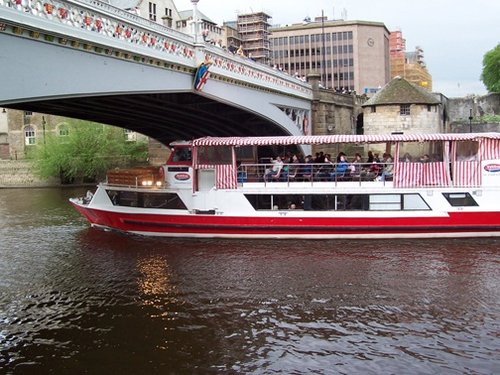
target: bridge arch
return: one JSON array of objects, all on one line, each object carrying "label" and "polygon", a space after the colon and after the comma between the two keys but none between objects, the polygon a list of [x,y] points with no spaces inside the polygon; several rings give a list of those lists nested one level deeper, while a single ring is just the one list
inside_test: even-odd
[{"label": "bridge arch", "polygon": [[[1,47],[0,56],[4,66],[9,66],[9,74],[4,76],[0,91],[0,105],[4,107],[94,121],[121,127],[142,133],[165,143],[174,139],[207,136],[242,135],[302,135],[303,123],[311,120],[311,86],[264,66],[227,54],[212,46],[194,44],[190,37],[117,11],[108,9],[105,3],[91,9],[89,5],[62,0],[46,0],[56,9],[80,10],[91,15],[85,19],[92,23],[104,16],[110,23],[117,22],[121,28],[135,28],[148,37],[131,43],[121,34],[104,34],[94,25],[68,23],[58,17],[29,11],[29,2],[21,9],[2,4],[0,40]],[[193,90],[193,79],[197,65],[207,57],[213,61],[210,79],[201,92]],[[165,41],[161,46],[153,41]]]}]

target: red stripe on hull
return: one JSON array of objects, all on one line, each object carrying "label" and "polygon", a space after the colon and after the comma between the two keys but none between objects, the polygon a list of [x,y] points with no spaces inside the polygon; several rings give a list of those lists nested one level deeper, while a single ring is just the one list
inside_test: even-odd
[{"label": "red stripe on hull", "polygon": [[385,218],[362,217],[353,218],[339,217],[330,218],[316,217],[311,218],[287,217],[231,217],[211,215],[177,215],[133,214],[111,212],[93,209],[74,204],[76,208],[91,224],[128,232],[145,233],[153,235],[178,235],[187,234],[222,236],[260,236],[285,235],[291,237],[308,235],[317,236],[356,235],[376,235],[380,234],[397,236],[399,234],[432,234],[437,235],[447,233],[486,233],[490,232],[494,235],[500,234],[500,215],[496,212],[469,212],[451,213],[446,217],[409,217]]}]

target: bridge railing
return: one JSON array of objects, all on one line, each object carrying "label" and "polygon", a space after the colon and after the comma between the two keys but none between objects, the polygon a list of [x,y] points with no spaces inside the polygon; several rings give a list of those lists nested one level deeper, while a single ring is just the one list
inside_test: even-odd
[{"label": "bridge railing", "polygon": [[15,25],[21,27],[26,26],[41,33],[59,36],[64,36],[69,40],[78,40],[93,44],[101,48],[109,47],[130,52],[130,59],[135,54],[147,54],[157,58],[184,64],[191,67],[195,65],[195,52],[192,37],[188,35],[159,24],[106,3],[96,0],[45,0],[41,1],[17,0],[0,0],[0,7],[4,7],[16,12],[1,12],[0,21],[12,21]]},{"label": "bridge railing", "polygon": [[167,34],[187,43],[193,43],[193,37],[187,34],[178,31],[169,27],[159,24],[158,23],[132,13],[104,2],[96,0],[67,0],[68,3],[73,3],[77,4],[80,3],[89,5],[93,9],[97,8],[108,14],[113,14],[118,18],[125,19],[130,22],[139,25],[141,25],[148,29],[157,31],[162,34]]},{"label": "bridge railing", "polygon": [[211,71],[222,75],[229,78],[237,80],[246,84],[250,84],[267,87],[270,89],[278,89],[283,92],[308,99],[312,99],[312,90],[309,84],[285,73],[260,63],[258,63],[248,58],[233,54],[219,47],[207,44],[204,51],[206,59],[213,63]]},{"label": "bridge railing", "polygon": [[[211,72],[219,75],[230,83],[258,87],[280,92],[310,100],[313,93],[309,84],[270,67],[230,53],[210,44],[195,44],[193,37],[98,0],[0,0],[0,8],[6,8],[0,15],[0,23],[5,30],[7,24],[17,27],[14,33],[21,37],[38,38],[76,48],[82,47],[78,42],[85,43],[85,48],[97,52],[110,54],[142,63],[152,64],[150,57],[157,59],[153,63],[159,66],[167,67],[172,63],[193,69],[208,58],[212,63]],[[23,28],[29,30],[29,34],[23,32]]]}]

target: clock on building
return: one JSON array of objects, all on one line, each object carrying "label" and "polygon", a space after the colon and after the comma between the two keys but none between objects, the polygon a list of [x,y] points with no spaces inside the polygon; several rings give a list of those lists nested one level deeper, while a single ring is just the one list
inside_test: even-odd
[{"label": "clock on building", "polygon": [[368,46],[372,47],[373,46],[375,42],[373,38],[368,38],[367,42]]}]

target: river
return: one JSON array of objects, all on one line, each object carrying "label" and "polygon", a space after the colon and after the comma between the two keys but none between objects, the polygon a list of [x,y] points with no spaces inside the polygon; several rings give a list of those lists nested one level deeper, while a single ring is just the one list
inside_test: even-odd
[{"label": "river", "polygon": [[0,189],[0,373],[13,374],[301,374],[489,374],[500,373],[500,240],[430,240],[317,241],[153,239],[123,235],[92,229],[73,209],[66,199],[84,194],[85,189]]}]

